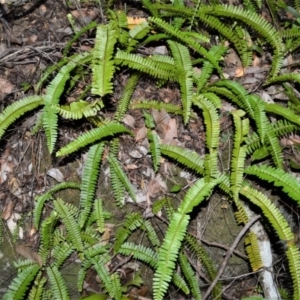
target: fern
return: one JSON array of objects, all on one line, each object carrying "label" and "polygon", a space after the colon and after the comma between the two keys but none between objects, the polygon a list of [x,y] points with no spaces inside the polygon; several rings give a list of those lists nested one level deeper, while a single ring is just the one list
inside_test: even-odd
[{"label": "fern", "polygon": [[245,239],[246,251],[248,255],[251,266],[253,271],[256,271],[263,267],[263,263],[261,259],[260,251],[257,239],[257,237],[254,233],[250,232]]},{"label": "fern", "polygon": [[121,168],[116,158],[111,154],[109,154],[108,159],[108,160],[110,167],[112,173],[113,171],[116,175],[119,181],[121,182],[125,189],[126,189],[133,200],[136,200],[135,192],[128,178]]},{"label": "fern", "polygon": [[289,267],[293,283],[293,299],[295,300],[299,299],[300,295],[300,252],[298,247],[294,245],[290,245],[286,251],[287,259],[288,257]]},{"label": "fern", "polygon": [[151,155],[153,162],[153,166],[156,173],[160,164],[161,155],[159,139],[158,135],[155,131],[151,130],[148,129],[147,133],[148,139],[150,143],[150,147]]},{"label": "fern", "polygon": [[99,232],[102,233],[103,233],[105,229],[104,220],[105,216],[104,215],[103,207],[103,203],[101,199],[96,199],[94,202],[94,211],[95,217]]},{"label": "fern", "polygon": [[55,209],[58,213],[63,222],[66,227],[70,239],[74,245],[74,246],[78,252],[82,252],[83,250],[83,246],[82,241],[80,237],[80,232],[78,224],[75,219],[75,215],[77,215],[77,210],[73,205],[69,204],[65,204],[61,199],[58,199],[54,201],[54,205]]},{"label": "fern", "polygon": [[49,267],[46,269],[49,280],[51,286],[51,290],[53,298],[56,299],[66,299],[66,300],[70,299],[68,291],[65,283],[61,273],[59,271],[57,267],[55,266],[51,266],[53,267]]},{"label": "fern", "polygon": [[52,255],[55,261],[53,265],[57,267],[58,270],[66,260],[72,253],[74,250],[74,248],[72,244],[65,242],[63,244],[59,244],[54,247],[52,251]]},{"label": "fern", "polygon": [[96,189],[98,176],[99,175],[100,163],[102,159],[102,155],[104,150],[104,143],[100,143],[93,146],[89,149],[83,171],[82,178],[81,190],[80,199],[80,205],[82,208],[80,212],[79,219],[79,225],[81,229],[85,226],[87,218],[88,218],[91,212],[91,207],[92,207]]},{"label": "fern", "polygon": [[183,110],[183,114],[184,124],[186,124],[189,120],[191,112],[192,98],[192,90],[193,86],[192,77],[193,72],[192,69],[192,65],[188,49],[184,46],[178,43],[172,41],[168,41],[169,46],[172,52],[174,59],[178,76],[178,81],[180,85],[181,95]]},{"label": "fern", "polygon": [[174,104],[161,102],[160,102],[156,100],[145,100],[143,101],[139,101],[131,104],[131,108],[134,109],[151,109],[164,110],[169,113],[173,113],[175,114],[182,115],[183,113],[182,107]]},{"label": "fern", "polygon": [[98,25],[97,29],[95,41],[95,46],[93,51],[92,70],[93,74],[92,87],[92,93],[101,97],[112,92],[113,89],[111,80],[113,76],[114,72],[114,63],[112,57],[114,50],[114,46],[117,40],[117,34],[110,24],[108,25]]},{"label": "fern", "polygon": [[276,169],[270,166],[264,165],[260,165],[262,166],[251,166],[246,168],[244,172],[247,174],[254,175],[260,178],[269,182],[272,182],[275,186],[282,187],[283,191],[293,199],[298,202],[299,205],[300,203],[300,197],[299,199],[300,191],[300,183],[295,177],[281,169]]},{"label": "fern", "polygon": [[29,96],[31,97],[27,97],[15,102],[9,106],[5,108],[1,114],[0,115],[0,138],[2,137],[8,127],[16,120],[26,113],[33,110],[38,107],[38,106],[43,104],[43,98],[40,96]]},{"label": "fern", "polygon": [[34,284],[34,286],[32,287],[28,296],[28,300],[33,300],[42,299],[42,296],[47,279],[46,278],[41,276],[42,275],[41,272],[40,272],[35,279]]},{"label": "fern", "polygon": [[100,128],[96,128],[89,131],[80,136],[75,140],[70,143],[61,149],[56,153],[56,156],[61,156],[69,154],[74,152],[85,146],[94,142],[98,140],[106,138],[109,136],[113,136],[122,133],[130,133],[123,125],[111,122],[110,123],[102,125]]},{"label": "fern", "polygon": [[40,269],[40,266],[37,264],[34,264],[30,265],[16,276],[11,283],[8,288],[8,290],[3,297],[3,300],[19,299],[23,299],[30,285],[32,285],[33,281]]}]

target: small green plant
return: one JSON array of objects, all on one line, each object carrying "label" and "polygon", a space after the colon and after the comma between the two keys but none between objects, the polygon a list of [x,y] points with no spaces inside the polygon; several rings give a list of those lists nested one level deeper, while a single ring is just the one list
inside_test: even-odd
[{"label": "small green plant", "polygon": [[[292,299],[300,299],[300,253],[293,241],[293,235],[291,227],[278,207],[255,186],[255,179],[270,182],[275,189],[280,188],[287,197],[299,204],[300,184],[293,176],[284,170],[284,156],[279,141],[281,137],[299,129],[300,124],[298,112],[293,105],[287,107],[277,104],[268,104],[255,94],[248,93],[244,87],[236,82],[224,79],[222,72],[222,59],[228,49],[223,43],[206,48],[205,32],[198,31],[198,24],[205,24],[207,30],[217,31],[223,40],[229,40],[239,55],[244,67],[251,63],[252,50],[246,38],[254,31],[259,36],[255,41],[270,48],[273,55],[271,68],[264,84],[269,85],[300,81],[298,74],[279,74],[285,54],[284,36],[294,37],[291,31],[280,32],[255,12],[260,7],[256,1],[247,1],[248,10],[228,5],[208,5],[200,4],[197,10],[188,8],[180,1],[176,1],[171,5],[150,3],[146,0],[143,3],[153,16],[128,31],[126,14],[109,11],[110,21],[107,25],[92,24],[77,34],[72,43],[85,31],[96,28],[95,45],[93,51],[68,55],[71,44],[67,45],[64,58],[59,63],[48,70],[37,85],[36,90],[48,82],[46,94],[27,97],[8,106],[0,115],[0,138],[4,135],[8,127],[24,114],[42,107],[41,127],[45,133],[49,152],[61,157],[88,148],[81,185],[66,182],[54,187],[36,199],[34,214],[34,223],[40,234],[39,253],[42,262],[20,261],[15,265],[19,272],[9,287],[4,299],[23,299],[26,295],[30,299],[69,299],[69,293],[60,270],[65,261],[74,253],[79,260],[78,291],[82,292],[87,270],[94,268],[100,279],[104,294],[114,299],[126,299],[126,293],[117,272],[110,272],[104,265],[112,259],[111,245],[115,253],[131,256],[143,262],[154,270],[153,285],[153,295],[156,300],[164,299],[171,283],[185,294],[191,294],[194,299],[201,299],[200,285],[192,265],[186,257],[186,249],[195,254],[196,259],[202,262],[208,279],[212,282],[217,275],[216,267],[202,245],[187,230],[194,209],[221,189],[235,205],[237,223],[247,224],[254,214],[249,205],[257,207],[269,226],[286,245],[285,251],[293,284]],[[101,241],[105,231],[105,221],[111,215],[104,210],[102,200],[94,198],[100,167],[106,159],[109,165],[112,190],[117,206],[123,207],[126,192],[134,201],[135,190],[117,158],[120,142],[120,136],[133,134],[120,122],[129,109],[141,109],[145,111],[153,108],[181,116],[184,124],[188,124],[192,118],[203,118],[205,126],[205,157],[201,157],[195,152],[176,146],[161,143],[150,113],[144,112],[145,121],[154,171],[158,173],[161,155],[181,165],[195,174],[198,179],[187,191],[179,205],[175,205],[167,196],[155,202],[152,209],[154,215],[164,210],[167,217],[164,238],[160,239],[158,233],[149,220],[136,212],[128,214],[122,227],[118,229],[114,243]],[[131,98],[142,74],[147,75],[162,84],[170,81],[176,83],[180,90],[181,102],[176,105],[153,100],[132,103]],[[231,154],[229,171],[220,170],[218,162],[220,134],[220,109],[224,98],[235,106],[230,117],[233,122],[233,148]],[[59,118],[78,120],[83,119],[94,127],[56,151]],[[129,77],[113,116],[110,120],[100,117],[108,102],[108,96],[114,93],[113,78],[123,70],[128,70]],[[246,248],[252,269],[257,270],[264,266],[256,234],[250,232],[246,239]],[[168,47],[168,55],[157,55],[141,56],[137,50],[140,44],[146,46],[158,40]],[[54,196],[57,191],[66,188],[80,188],[80,207],[76,207]],[[89,84],[76,101],[69,104],[63,102],[62,98],[75,88],[79,79],[83,79]],[[136,230],[144,231],[149,241],[148,246],[127,241]],[[220,281],[212,287],[213,299],[222,299],[222,288]],[[45,201],[53,201],[53,210],[42,219]],[[264,162],[260,164],[247,162],[252,155]],[[209,79],[216,73],[220,78],[214,83]],[[196,66],[201,68],[201,74],[194,71]],[[138,280],[132,284],[140,285],[141,281],[138,274]],[[271,123],[271,116],[277,119]],[[87,100],[87,93],[92,97]]]}]

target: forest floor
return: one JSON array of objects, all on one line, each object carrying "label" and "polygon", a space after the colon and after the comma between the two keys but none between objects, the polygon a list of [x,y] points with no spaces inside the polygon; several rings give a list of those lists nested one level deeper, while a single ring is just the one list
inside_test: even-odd
[{"label": "forest floor", "polygon": [[[4,225],[3,234],[2,257],[0,257],[0,299],[17,271],[11,262],[19,258],[35,259],[38,241],[38,232],[35,232],[32,221],[32,210],[34,206],[34,197],[44,192],[55,183],[70,180],[80,182],[81,173],[84,156],[74,156],[67,161],[51,157],[48,153],[43,132],[32,135],[31,130],[37,119],[37,114],[26,116],[10,127],[0,145],[0,209]],[[54,0],[45,0],[36,2],[30,2],[15,7],[3,4],[3,13],[0,24],[0,111],[18,99],[34,94],[34,86],[38,81],[46,68],[58,62],[62,57],[62,50],[74,33],[67,16],[72,14],[76,28],[82,28],[93,20],[100,23],[106,21],[101,16],[101,11],[97,5],[78,5],[79,1],[67,6],[64,1]],[[193,175],[175,167],[166,160],[161,162],[159,173],[153,173],[152,163],[147,155],[146,128],[144,124],[142,112],[133,110],[125,116],[123,123],[134,132],[134,139],[123,139],[119,159],[132,182],[138,186],[146,187],[137,195],[137,204],[130,202],[125,210],[120,210],[115,207],[108,207],[114,211],[114,227],[122,223],[127,212],[133,210],[146,212],[158,196],[167,195],[172,188],[180,185],[182,193],[195,179]],[[221,264],[224,255],[241,229],[236,224],[233,214],[227,213],[232,203],[221,195],[216,195],[191,226],[190,231],[200,238],[217,264]],[[183,145],[203,155],[205,150],[204,142],[205,136],[203,120],[199,118],[184,126],[181,119],[153,109],[152,114],[161,140],[172,145]],[[261,89],[261,83],[269,69],[268,58],[269,53],[265,53],[248,68],[243,69],[239,57],[232,49],[224,58],[223,71],[227,77],[241,83],[249,92],[257,92],[266,100],[282,96],[273,90]],[[255,294],[259,275],[250,270],[242,241],[236,251],[236,255],[230,261],[223,278],[225,288],[224,299],[236,299]],[[160,99],[167,103],[177,103],[180,96],[178,88],[172,82],[158,89],[146,76],[139,83],[134,93],[132,101],[143,99]],[[232,107],[227,102],[221,110],[224,117],[221,121],[220,168],[228,168],[231,145],[231,123],[227,117]],[[59,144],[64,145],[86,130],[86,123],[71,129],[72,121],[62,121],[59,130]],[[300,162],[300,156],[294,147],[300,140],[298,135],[281,140],[287,159],[293,157],[293,161]],[[107,166],[103,165],[101,169],[98,194],[104,199],[110,200],[111,192],[107,186]],[[127,11],[128,16],[137,17],[145,16],[138,2],[131,2],[126,5],[119,3],[115,4],[116,9]],[[114,82],[115,92],[111,97],[111,106],[116,105],[127,78],[126,74],[121,74]],[[73,45],[73,50],[78,52],[92,49],[94,37],[86,36]],[[151,282],[147,282],[136,292],[142,297],[151,298]],[[77,204],[79,195],[76,191],[72,194],[60,194],[61,198]],[[275,268],[278,283],[287,275],[279,272],[284,263],[279,259]],[[97,279],[95,274],[89,274],[87,284],[97,292]],[[70,267],[71,259],[65,271],[71,277],[77,273]],[[150,50],[161,53],[167,49],[158,45]],[[170,299],[180,299],[175,290],[169,295]],[[299,223],[295,223],[295,233],[299,228]],[[73,299],[80,297],[74,292]],[[72,278],[69,286],[72,290]],[[72,101],[72,94],[67,101]],[[109,109],[105,114],[109,117]]]}]

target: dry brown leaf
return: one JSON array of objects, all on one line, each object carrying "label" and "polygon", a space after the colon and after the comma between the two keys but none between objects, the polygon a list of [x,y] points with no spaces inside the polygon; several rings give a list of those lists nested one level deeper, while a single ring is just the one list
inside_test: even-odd
[{"label": "dry brown leaf", "polygon": [[7,220],[11,217],[15,204],[11,199],[9,199],[2,213],[2,219],[6,221]]},{"label": "dry brown leaf", "polygon": [[165,131],[165,135],[164,140],[165,143],[170,144],[176,145],[177,143],[176,141],[178,137],[177,127],[177,123],[176,119],[170,119],[168,123],[168,127]]},{"label": "dry brown leaf", "polygon": [[241,77],[245,75],[245,71],[243,67],[240,67],[236,69],[235,72],[235,77]]},{"label": "dry brown leaf", "polygon": [[31,250],[30,247],[29,247],[22,245],[16,245],[15,248],[17,252],[18,253],[25,258],[28,259],[35,261],[41,266],[43,265],[42,259],[40,255],[37,253]]},{"label": "dry brown leaf", "polygon": [[8,94],[12,93],[15,87],[11,82],[3,78],[0,78],[0,97],[2,93],[3,94]]},{"label": "dry brown leaf", "polygon": [[146,138],[147,134],[147,130],[145,126],[144,126],[140,128],[136,131],[135,137],[135,141],[140,141]]}]

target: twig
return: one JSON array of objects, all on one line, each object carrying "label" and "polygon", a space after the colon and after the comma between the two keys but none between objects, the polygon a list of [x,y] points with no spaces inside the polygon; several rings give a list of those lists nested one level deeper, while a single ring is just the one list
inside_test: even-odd
[{"label": "twig", "polygon": [[240,232],[234,241],[232,245],[228,250],[221,266],[215,278],[207,290],[203,298],[201,299],[206,300],[217,283],[219,279],[224,271],[229,260],[231,255],[232,255],[233,251],[236,247],[244,235],[249,229],[260,217],[259,215],[250,220],[244,227]]}]

